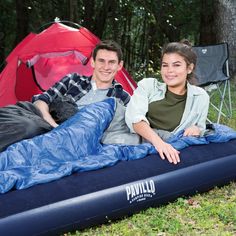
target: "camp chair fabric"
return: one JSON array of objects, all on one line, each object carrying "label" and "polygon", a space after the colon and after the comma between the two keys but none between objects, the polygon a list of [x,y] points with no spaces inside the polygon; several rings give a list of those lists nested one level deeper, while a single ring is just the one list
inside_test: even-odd
[{"label": "camp chair fabric", "polygon": [[[197,61],[195,74],[196,76],[196,83],[197,85],[205,88],[210,95],[210,103],[216,111],[217,115],[216,122],[219,123],[222,115],[230,117],[232,116],[232,109],[230,89],[230,81],[228,63],[228,59],[229,55],[228,50],[228,43],[222,43],[216,45],[198,46],[194,46],[193,49],[197,55]],[[217,100],[216,96],[216,92],[218,92],[217,97],[218,95],[220,100],[218,103],[213,100]]]},{"label": "camp chair fabric", "polygon": [[[7,64],[6,66],[0,75],[0,107],[5,106],[10,104],[14,104],[18,101],[30,101],[33,95],[40,93],[47,89],[67,74],[76,72],[87,76],[92,74],[92,68],[90,64],[92,51],[96,45],[100,40],[87,29],[83,27],[77,29],[58,22],[56,22],[38,34],[31,33],[21,42],[17,46],[6,59]],[[137,85],[124,68],[116,74],[116,80],[120,83],[127,92],[131,94]]]}]

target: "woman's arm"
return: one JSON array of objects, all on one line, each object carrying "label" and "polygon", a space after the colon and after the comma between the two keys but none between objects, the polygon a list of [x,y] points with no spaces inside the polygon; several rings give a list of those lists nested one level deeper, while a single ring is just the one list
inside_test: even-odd
[{"label": "woman's arm", "polygon": [[198,111],[198,115],[197,119],[190,127],[186,128],[183,135],[186,136],[201,136],[204,134],[206,127],[206,122],[208,114],[209,106],[209,96],[206,92],[206,91],[201,88],[197,88],[200,89],[201,89],[201,95],[197,96],[197,97],[194,101],[195,104],[194,105],[197,111]]},{"label": "woman's arm", "polygon": [[171,163],[177,164],[180,160],[179,155],[179,151],[178,151],[169,144],[163,141],[147,123],[148,122],[142,121],[141,121],[137,123],[133,123],[133,127],[134,131],[150,142],[156,149],[160,156],[164,161],[165,157]]},{"label": "woman's arm", "polygon": [[132,133],[136,132],[133,128],[133,124],[142,121],[142,120],[147,122],[148,123],[146,116],[147,111],[148,113],[149,96],[149,91],[152,89],[148,87],[153,87],[154,83],[154,79],[149,78],[151,79],[144,79],[139,82],[137,87],[134,92],[127,106],[125,114],[125,120],[127,125]]},{"label": "woman's arm", "polygon": [[50,125],[54,127],[54,128],[58,126],[58,125],[54,120],[49,112],[49,107],[47,103],[41,100],[38,100],[34,102],[34,104],[41,112],[44,120],[50,124]]}]

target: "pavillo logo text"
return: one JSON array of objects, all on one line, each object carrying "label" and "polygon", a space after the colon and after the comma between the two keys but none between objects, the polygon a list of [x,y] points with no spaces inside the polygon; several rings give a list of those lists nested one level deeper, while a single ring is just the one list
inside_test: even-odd
[{"label": "pavillo logo text", "polygon": [[146,200],[148,198],[152,198],[155,194],[155,185],[153,180],[147,180],[149,181],[145,181],[137,182],[137,183],[126,186],[127,200],[128,201],[131,203],[135,202],[134,201],[138,202]]}]

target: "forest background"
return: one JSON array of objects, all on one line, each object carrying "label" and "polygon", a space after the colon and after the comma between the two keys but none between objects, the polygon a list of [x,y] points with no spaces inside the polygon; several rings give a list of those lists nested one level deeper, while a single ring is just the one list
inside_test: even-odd
[{"label": "forest background", "polygon": [[80,24],[88,29],[101,39],[113,39],[121,45],[124,52],[125,67],[136,81],[146,76],[152,76],[157,74],[159,68],[161,47],[166,43],[172,41],[178,41],[184,38],[188,39],[193,45],[204,45],[215,44],[223,42],[228,42],[229,46],[230,57],[229,61],[231,77],[236,80],[236,0],[167,0],[119,0],[115,1],[107,0],[54,0],[50,1],[36,0],[0,0],[0,7],[1,11],[0,18],[0,70],[4,69],[5,59],[14,47],[30,32],[34,32],[39,33],[47,23],[52,22],[57,17],[61,20],[71,21]]},{"label": "forest background", "polygon": [[[232,102],[235,109],[236,103],[236,6],[236,0],[113,0],[53,0],[49,1],[39,0],[0,0],[0,72],[5,64],[5,59],[14,47],[30,32],[40,33],[45,25],[57,17],[63,20],[75,22],[87,28],[101,39],[114,39],[122,46],[124,53],[125,67],[136,81],[146,76],[158,75],[161,48],[163,44],[172,41],[178,41],[186,37],[194,45],[205,45],[229,42],[229,65],[231,78],[234,83],[232,87]],[[64,235],[169,235],[236,235],[236,204],[236,186],[235,182],[221,189],[217,188],[205,194],[197,195],[189,199],[179,198],[176,202],[156,208],[152,208],[118,222],[89,229],[83,232],[69,233]],[[233,117],[230,121],[225,123],[236,129],[236,110],[234,109]]]}]

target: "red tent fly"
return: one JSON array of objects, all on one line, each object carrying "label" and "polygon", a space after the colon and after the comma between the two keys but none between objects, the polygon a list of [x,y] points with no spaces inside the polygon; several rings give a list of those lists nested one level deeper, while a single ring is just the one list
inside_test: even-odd
[{"label": "red tent fly", "polygon": [[[17,45],[17,46],[6,59],[7,64],[0,75],[0,107],[5,106],[10,104],[14,104],[18,101],[30,101],[32,96],[35,94],[42,93],[68,73],[77,72],[80,74],[88,76],[92,74],[92,68],[90,64],[92,51],[96,45],[100,40],[86,28],[80,26],[76,28],[63,24],[59,22],[55,22],[50,26],[39,34],[31,33]],[[122,84],[124,89],[129,93],[132,94],[136,84],[124,68],[116,75],[116,80]]]}]

